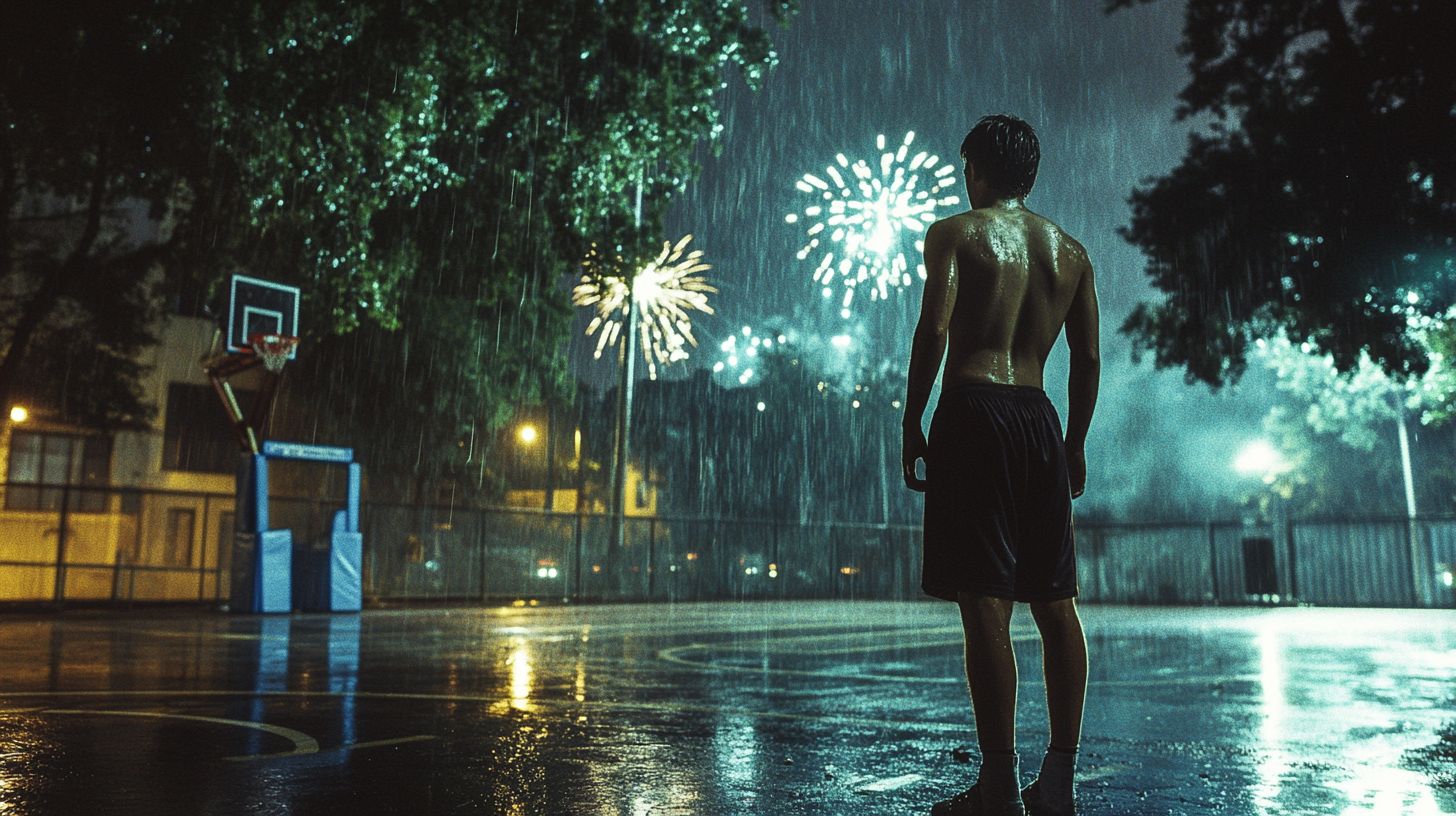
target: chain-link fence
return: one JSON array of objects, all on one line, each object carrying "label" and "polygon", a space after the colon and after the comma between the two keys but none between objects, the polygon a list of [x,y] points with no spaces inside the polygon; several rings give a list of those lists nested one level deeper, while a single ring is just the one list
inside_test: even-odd
[{"label": "chain-link fence", "polygon": [[[483,509],[364,503],[364,596],[370,601],[683,601],[766,598],[919,599],[920,529],[913,526],[739,519],[627,517],[616,545],[612,516],[501,508]],[[1306,603],[1333,606],[1456,607],[1456,519],[1363,519],[1277,523],[1080,524],[1077,531],[1081,599],[1090,602],[1197,605]],[[227,602],[227,573],[233,533],[233,496],[172,491],[0,485],[0,601]],[[325,547],[336,502],[275,498],[269,507],[273,527],[293,530],[296,589],[305,591],[310,551]]]}]

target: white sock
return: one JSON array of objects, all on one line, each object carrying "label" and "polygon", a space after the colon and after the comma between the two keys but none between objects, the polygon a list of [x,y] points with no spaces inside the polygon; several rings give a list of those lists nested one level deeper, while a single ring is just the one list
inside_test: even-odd
[{"label": "white sock", "polygon": [[1075,749],[1069,752],[1058,748],[1049,748],[1042,762],[1039,778],[1039,786],[1042,797],[1046,804],[1059,809],[1072,803],[1075,791],[1075,776],[1077,753]]},{"label": "white sock", "polygon": [[1019,755],[1014,751],[1008,752],[985,752],[983,756],[977,783],[980,787],[984,801],[988,804],[997,805],[1020,802],[1019,775]]}]

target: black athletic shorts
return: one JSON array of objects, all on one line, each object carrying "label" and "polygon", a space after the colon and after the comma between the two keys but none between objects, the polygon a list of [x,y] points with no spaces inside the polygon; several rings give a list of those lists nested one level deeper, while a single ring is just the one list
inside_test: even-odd
[{"label": "black athletic shorts", "polygon": [[1060,600],[1077,596],[1076,565],[1069,478],[1060,419],[1044,391],[1037,387],[975,384],[944,390],[935,411],[928,440],[924,517],[922,589],[931,596],[955,602],[961,592],[1025,602]]}]

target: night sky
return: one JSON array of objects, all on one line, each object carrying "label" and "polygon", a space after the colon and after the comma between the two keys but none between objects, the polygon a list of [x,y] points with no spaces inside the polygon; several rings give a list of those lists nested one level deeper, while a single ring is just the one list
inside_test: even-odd
[{"label": "night sky", "polygon": [[[916,149],[931,150],[960,170],[957,149],[967,130],[982,115],[1003,111],[1026,118],[1039,132],[1043,155],[1037,186],[1026,203],[1084,242],[1096,266],[1102,310],[1103,387],[1089,445],[1090,495],[1079,504],[1116,512],[1150,482],[1177,483],[1188,490],[1183,501],[1191,512],[1211,509],[1216,498],[1240,486],[1231,464],[1241,446],[1260,434],[1273,379],[1254,364],[1241,384],[1213,395],[1205,385],[1186,386],[1181,371],[1154,372],[1150,363],[1132,364],[1129,340],[1116,331],[1138,300],[1151,297],[1141,254],[1115,233],[1129,219],[1128,194],[1143,179],[1169,171],[1182,157],[1193,122],[1175,121],[1176,97],[1188,74],[1176,50],[1183,24],[1183,3],[1166,0],[1105,15],[1099,2],[1056,0],[895,0],[805,0],[789,30],[772,29],[780,63],[757,94],[732,74],[721,97],[723,134],[698,150],[704,171],[674,203],[667,221],[668,238],[691,233],[713,267],[708,275],[721,292],[711,300],[717,314],[698,318],[700,348],[668,377],[721,360],[718,342],[744,325],[796,326],[807,338],[847,333],[856,338],[852,352],[905,367],[920,296],[919,279],[884,303],[859,302],[850,322],[824,304],[812,279],[814,259],[799,261],[804,224],[786,224],[783,216],[803,204],[794,182],[807,172],[821,172],[838,152],[875,162],[875,137],[882,132],[892,146],[913,129]],[[604,359],[593,363],[581,316],[570,349],[577,374],[600,389],[615,381],[615,366]],[[1065,413],[1065,346],[1060,342],[1048,365],[1046,388]],[[908,236],[902,247],[913,266],[920,261]]]}]

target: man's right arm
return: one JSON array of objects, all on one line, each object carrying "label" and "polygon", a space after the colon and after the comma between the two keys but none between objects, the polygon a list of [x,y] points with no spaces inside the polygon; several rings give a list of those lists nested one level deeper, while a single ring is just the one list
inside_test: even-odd
[{"label": "man's right arm", "polygon": [[1065,323],[1066,335],[1070,353],[1068,384],[1069,411],[1065,443],[1068,459],[1071,492],[1074,498],[1083,494],[1086,486],[1085,443],[1097,399],[1100,377],[1099,314],[1093,269],[1087,261]]}]

